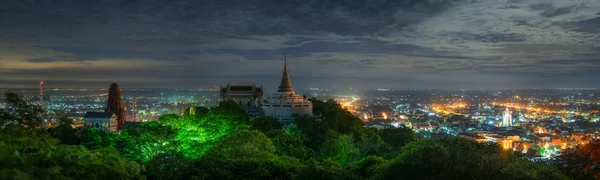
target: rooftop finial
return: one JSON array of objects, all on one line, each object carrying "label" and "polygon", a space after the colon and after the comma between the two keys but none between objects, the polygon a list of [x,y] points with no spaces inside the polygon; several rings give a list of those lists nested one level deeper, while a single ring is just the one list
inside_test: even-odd
[{"label": "rooftop finial", "polygon": [[278,91],[279,92],[293,92],[293,91],[289,76],[287,69],[287,62],[286,53],[284,53],[284,69],[280,85]]},{"label": "rooftop finial", "polygon": [[286,52],[284,52],[284,71],[287,71],[287,63]]}]

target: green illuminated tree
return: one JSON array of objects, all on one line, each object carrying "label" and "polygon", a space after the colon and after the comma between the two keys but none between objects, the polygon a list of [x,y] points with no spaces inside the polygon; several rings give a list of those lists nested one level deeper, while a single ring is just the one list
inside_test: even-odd
[{"label": "green illuminated tree", "polygon": [[208,114],[201,116],[184,116],[182,117],[170,115],[161,116],[160,122],[175,129],[177,132],[175,139],[180,142],[179,148],[187,157],[194,158],[202,157],[203,154],[212,148],[212,146],[225,136],[250,128],[248,118],[243,109],[236,103],[232,101],[222,101],[219,106],[211,109]]},{"label": "green illuminated tree", "polygon": [[[197,119],[198,118],[205,115],[209,113],[209,109],[205,107],[201,106],[197,106],[196,105],[195,110],[193,117],[194,115]],[[189,116],[190,114],[190,108],[187,108],[184,113],[184,116]]]},{"label": "green illuminated tree", "polygon": [[216,114],[212,112],[207,115],[203,116],[198,119],[193,118],[189,119],[184,118],[171,125],[177,130],[177,135],[175,139],[181,142],[180,148],[187,156],[197,158],[201,157],[206,152],[212,148],[212,146],[225,136],[250,128],[248,121],[240,120],[242,117]]},{"label": "green illuminated tree", "polygon": [[165,126],[157,122],[148,122],[137,125],[126,126],[122,131],[117,142],[118,149],[120,150],[122,156],[141,162],[145,162],[157,155],[166,153],[175,152],[179,143],[174,139],[177,135],[177,131],[169,126]]},{"label": "green illuminated tree", "polygon": [[294,175],[302,168],[302,164],[296,159],[284,156],[277,156],[275,153],[275,147],[267,136],[258,131],[255,130],[251,131],[243,131],[226,137],[220,141],[208,152],[200,159],[190,161],[191,165],[180,171],[185,174],[185,177],[194,177],[202,179],[293,179]]},{"label": "green illuminated tree", "polygon": [[144,165],[146,169],[145,174],[149,179],[189,179],[200,178],[194,174],[198,174],[197,170],[192,165],[196,160],[186,157],[183,153],[179,152],[174,153],[158,154],[151,159]]}]

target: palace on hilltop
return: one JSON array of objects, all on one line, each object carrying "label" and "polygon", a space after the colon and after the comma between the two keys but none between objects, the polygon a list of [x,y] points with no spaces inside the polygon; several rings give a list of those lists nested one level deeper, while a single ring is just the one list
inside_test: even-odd
[{"label": "palace on hilltop", "polygon": [[229,84],[225,87],[222,87],[220,91],[220,98],[224,100],[232,100],[241,105],[250,117],[257,117],[260,113],[260,108],[259,104],[263,99],[263,90],[262,86],[258,87],[254,84]]},{"label": "palace on hilltop", "polygon": [[293,90],[290,79],[287,69],[287,63],[285,55],[284,57],[284,68],[282,77],[280,85],[277,92],[271,95],[264,100],[262,104],[262,109],[266,115],[270,116],[279,120],[280,123],[285,125],[292,123],[294,119],[293,116],[294,114],[300,116],[312,116],[312,104],[306,97],[296,94]]}]

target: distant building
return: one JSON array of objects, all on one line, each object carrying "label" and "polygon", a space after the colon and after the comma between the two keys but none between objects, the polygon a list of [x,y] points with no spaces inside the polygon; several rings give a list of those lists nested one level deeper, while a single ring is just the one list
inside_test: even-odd
[{"label": "distant building", "polygon": [[220,91],[220,98],[223,100],[232,100],[236,102],[241,105],[250,117],[257,117],[260,113],[260,108],[259,104],[263,99],[263,90],[262,86],[258,87],[254,84],[229,84],[225,87],[222,87]]},{"label": "distant building", "polygon": [[508,127],[513,126],[513,120],[511,112],[507,107],[506,109],[503,113],[502,120],[502,127]]},{"label": "distant building", "polygon": [[263,100],[263,90],[262,86],[258,87],[254,84],[229,84],[225,87],[222,87],[220,93],[220,98],[224,100],[228,99],[236,102],[243,106],[257,106],[259,102]]},{"label": "distant building", "polygon": [[485,143],[489,141],[489,139],[483,136],[477,135],[465,134],[461,134],[460,137],[466,139],[467,139],[481,143]]},{"label": "distant building", "polygon": [[117,132],[118,130],[118,120],[117,122],[118,117],[115,113],[109,112],[87,112],[85,116],[84,117],[84,126],[87,127],[91,127],[96,129],[101,130],[112,132]]},{"label": "distant building", "polygon": [[267,98],[263,101],[262,108],[265,114],[274,118],[278,119],[281,124],[289,124],[293,122],[293,115],[296,114],[300,116],[312,116],[312,104],[307,98],[300,95],[296,94],[293,90],[290,79],[287,69],[287,65],[286,60],[284,55],[284,69],[280,85],[277,92],[273,94]]}]

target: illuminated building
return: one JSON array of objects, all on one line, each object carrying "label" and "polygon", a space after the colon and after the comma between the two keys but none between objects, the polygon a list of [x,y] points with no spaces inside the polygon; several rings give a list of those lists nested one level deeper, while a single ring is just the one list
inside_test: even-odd
[{"label": "illuminated building", "polygon": [[511,113],[509,109],[507,107],[506,109],[503,113],[502,120],[502,127],[509,127],[513,125],[513,122]]},{"label": "illuminated building", "polygon": [[264,100],[264,104],[262,106],[263,111],[268,115],[274,118],[278,119],[281,124],[289,124],[293,122],[293,115],[295,114],[301,116],[312,116],[312,104],[307,98],[300,95],[296,94],[293,90],[290,79],[287,69],[287,63],[284,55],[284,69],[280,85],[277,92],[271,95],[271,96]]},{"label": "illuminated building", "polygon": [[513,140],[511,139],[500,139],[499,144],[500,144],[502,148],[507,149],[512,149],[513,147]]},{"label": "illuminated building", "polygon": [[108,131],[113,132],[117,132],[118,130],[118,120],[117,122],[118,117],[115,113],[109,112],[87,112],[84,117],[84,126],[87,127],[91,127],[100,130]]},{"label": "illuminated building", "polygon": [[490,141],[491,140],[483,136],[477,135],[463,135],[465,134],[458,136],[465,139],[467,139],[472,140],[477,142],[480,143],[486,143]]}]

